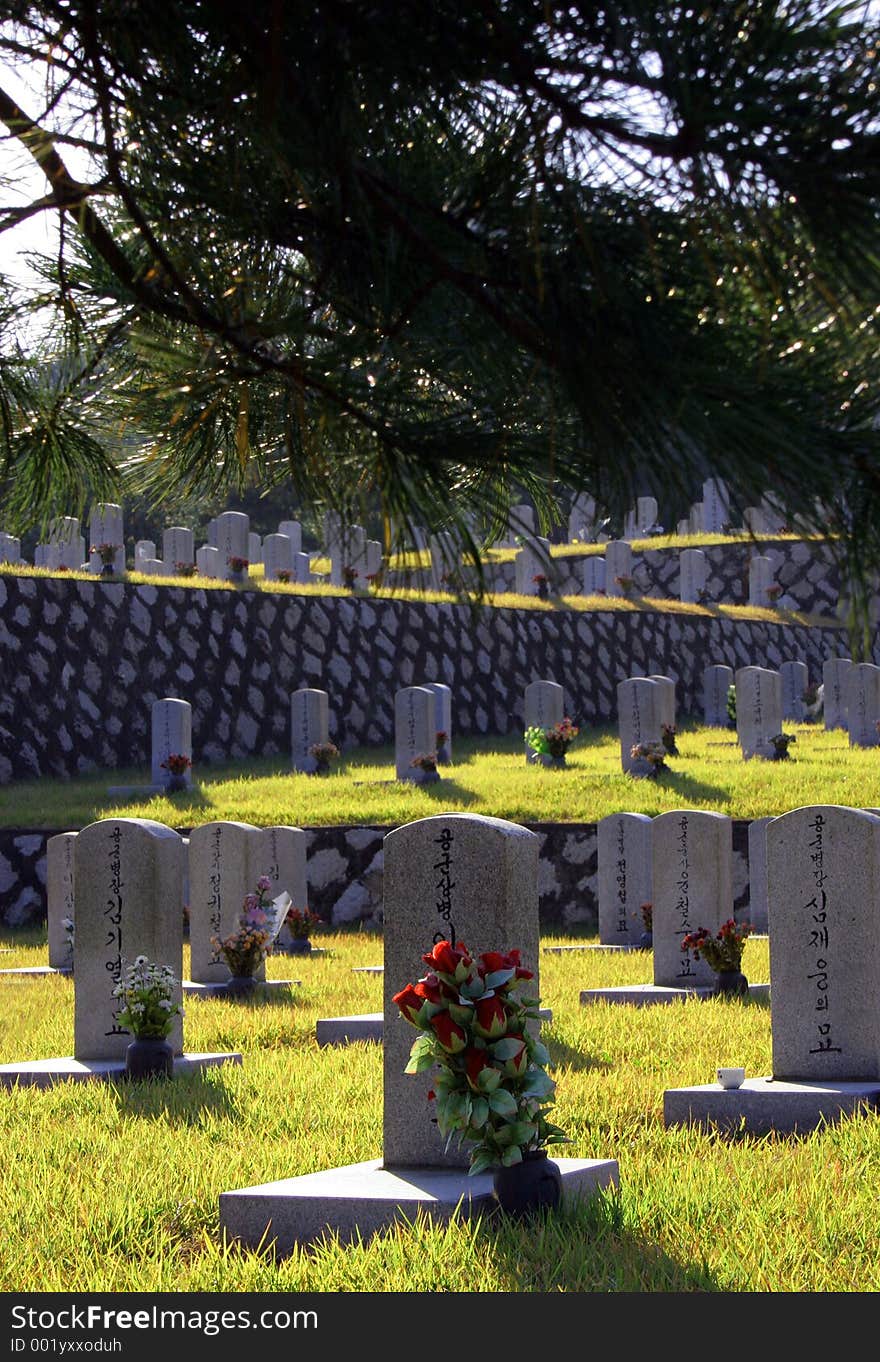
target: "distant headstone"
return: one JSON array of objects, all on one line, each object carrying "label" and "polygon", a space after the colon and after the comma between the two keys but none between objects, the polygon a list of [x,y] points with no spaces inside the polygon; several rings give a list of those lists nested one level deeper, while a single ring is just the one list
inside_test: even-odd
[{"label": "distant headstone", "polygon": [[454,587],[460,566],[460,556],[455,536],[446,530],[429,536],[428,542],[431,564],[431,587],[435,590],[444,590]]},{"label": "distant headstone", "polygon": [[538,836],[518,825],[489,817],[456,813],[418,820],[393,830],[384,837],[384,1095],[383,1158],[385,1167],[466,1168],[470,1150],[453,1141],[447,1153],[432,1117],[432,1104],[426,1101],[433,1075],[408,1075],[404,1073],[415,1032],[398,1014],[393,995],[427,973],[422,957],[444,938],[466,947],[474,956],[490,950],[520,950],[522,965],[535,973],[529,990],[539,998]]},{"label": "distant headstone", "polygon": [[594,498],[584,494],[579,494],[573,501],[570,510],[568,520],[568,543],[580,542],[584,543],[592,541],[597,521],[597,510]]},{"label": "distant headstone", "polygon": [[293,562],[293,576],[292,580],[299,583],[308,583],[311,579],[311,559],[309,554],[305,552],[294,552],[292,556]]},{"label": "distant headstone", "polygon": [[398,690],[395,696],[395,762],[397,779],[425,784],[425,772],[411,764],[414,757],[436,751],[436,706],[434,692],[420,686],[410,686]]},{"label": "distant headstone", "polygon": [[46,843],[47,863],[47,931],[49,964],[52,969],[73,970],[73,947],[69,929],[64,926],[65,919],[75,922],[75,887],[74,854],[77,832],[63,832],[48,838]]},{"label": "distant headstone", "polygon": [[782,684],[779,672],[754,666],[738,668],[735,674],[737,736],[745,759],[757,756],[768,757],[772,755],[771,738],[782,731]]},{"label": "distant headstone", "polygon": [[[526,686],[524,692],[524,729],[535,726],[545,729],[552,727],[561,722],[565,716],[564,705],[564,688],[559,684],[549,680],[535,680]],[[525,749],[527,764],[535,764],[538,756],[526,742]]]},{"label": "distant headstone", "polygon": [[760,507],[745,507],[743,514],[743,527],[757,539],[773,532],[768,528],[766,512]]},{"label": "distant headstone", "polygon": [[441,732],[446,735],[442,742],[438,739],[435,744],[438,764],[450,764],[452,760],[452,690],[447,684],[436,682],[419,682],[420,686],[431,691],[435,697],[435,718],[438,736]]},{"label": "distant headstone", "polygon": [[294,570],[292,545],[290,539],[284,535],[279,533],[267,535],[261,545],[263,557],[264,577],[266,581],[278,581],[280,572],[285,572],[291,574],[289,580],[294,580],[293,575]]},{"label": "distant headstone", "polygon": [[676,685],[673,679],[665,675],[652,674],[649,679],[656,683],[660,691],[659,700],[660,724],[674,728],[676,724],[677,714]]},{"label": "distant headstone", "polygon": [[783,719],[801,723],[805,717],[805,703],[803,696],[808,684],[808,671],[805,663],[795,660],[782,662],[779,669],[782,685]]},{"label": "distant headstone", "polygon": [[[215,821],[192,828],[189,839],[189,912],[191,957],[190,978],[197,983],[224,983],[230,978],[230,970],[221,956],[216,953],[211,943],[212,935],[222,939],[236,929],[246,895],[255,891],[257,878],[268,873],[270,850],[264,835],[265,830],[243,822]],[[257,971],[257,978],[265,980],[265,963]]]},{"label": "distant headstone", "polygon": [[163,531],[162,548],[162,559],[167,565],[171,573],[178,571],[181,566],[187,567],[195,564],[195,550],[194,533],[190,528],[176,526],[167,528]]},{"label": "distant headstone", "polygon": [[167,566],[162,560],[154,558],[143,558],[135,562],[135,570],[146,576],[162,576],[173,575],[174,569]]},{"label": "distant headstone", "polygon": [[652,902],[652,819],[647,815],[623,812],[604,816],[597,825],[598,895],[598,922],[600,944],[637,946],[646,927],[640,912],[642,904]]},{"label": "distant headstone", "polygon": [[877,724],[880,719],[880,667],[867,663],[853,662],[846,675],[846,713],[850,746],[869,747],[877,746],[880,742]]},{"label": "distant headstone", "polygon": [[730,497],[728,487],[721,478],[711,478],[703,482],[702,493],[702,528],[704,533],[719,533],[725,525],[730,523]]},{"label": "distant headstone", "polygon": [[549,578],[549,565],[546,560],[549,555],[549,541],[545,539],[535,539],[518,550],[514,558],[515,578],[515,590],[519,595],[538,595],[538,584],[535,580],[536,575]]},{"label": "distant headstone", "polygon": [[624,585],[620,579],[632,578],[633,572],[633,556],[630,544],[622,540],[613,540],[608,542],[605,549],[605,588],[607,596],[621,596],[625,594]]},{"label": "distant headstone", "polygon": [[683,936],[704,927],[714,936],[723,922],[733,915],[732,862],[732,819],[721,813],[682,809],[659,814],[652,821],[653,865],[653,954],[655,986],[682,988],[713,987],[716,976],[704,958],[695,961],[692,954],[681,950]]},{"label": "distant headstone", "polygon": [[329,739],[329,697],[326,691],[314,688],[301,688],[291,694],[291,736],[292,770],[313,775],[317,768],[317,759],[310,754],[310,748],[317,743],[326,743]]},{"label": "distant headstone", "polygon": [[662,706],[661,688],[648,678],[637,677],[625,679],[617,685],[617,702],[621,752],[621,764],[624,772],[639,775],[647,774],[643,760],[630,755],[635,745],[651,742],[661,742]]},{"label": "distant headstone", "polygon": [[877,951],[877,904],[880,900],[880,817],[843,806],[806,806],[772,819],[766,827],[767,888],[769,913],[772,1055],[772,1078],[782,1081],[837,1082],[879,1078],[880,1072],[880,982]]},{"label": "distant headstone", "polygon": [[213,518],[208,522],[206,536],[208,546],[214,548],[218,548],[218,522],[217,518]]},{"label": "distant headstone", "polygon": [[748,583],[748,601],[750,605],[765,607],[771,604],[768,588],[774,584],[774,575],[773,562],[768,556],[756,555],[749,560]]},{"label": "distant headstone", "polygon": [[846,707],[847,702],[846,695],[847,677],[853,661],[848,658],[828,658],[823,664],[823,714],[824,726],[827,730],[847,728]]},{"label": "distant headstone", "polygon": [[583,590],[585,595],[606,594],[606,563],[603,555],[593,554],[583,558]]},{"label": "distant headstone", "polygon": [[[69,570],[81,570],[86,554],[85,540],[80,531],[80,521],[75,517],[57,517],[50,521],[48,539],[48,560],[46,565],[53,568],[63,567]],[[98,558],[98,568],[102,565]]]},{"label": "distant headstone", "polygon": [[198,549],[195,556],[198,574],[207,579],[221,579],[223,575],[220,551],[215,546],[205,545]]},{"label": "distant headstone", "polygon": [[702,502],[698,501],[693,504],[690,511],[688,519],[689,531],[690,535],[696,535],[702,532],[704,513],[704,507]]},{"label": "distant headstone", "polygon": [[155,559],[157,555],[155,542],[150,540],[139,540],[135,542],[134,559],[136,569],[140,570],[140,564],[142,560]]},{"label": "distant headstone", "polygon": [[381,541],[367,540],[365,546],[365,556],[364,563],[366,578],[375,578],[381,573],[383,564],[383,547]]},{"label": "distant headstone", "polygon": [[[162,765],[171,754],[179,754],[192,759],[192,706],[186,701],[175,698],[164,698],[154,702],[151,711],[151,783],[157,787],[167,783],[170,774]],[[188,768],[183,778],[188,787],[192,784],[192,768]]]},{"label": "distant headstone", "polygon": [[708,577],[708,561],[705,553],[698,549],[685,549],[679,554],[680,576],[680,598],[682,602],[695,603],[700,601],[705,590]]},{"label": "distant headstone", "polygon": [[302,552],[302,526],[300,522],[295,520],[284,520],[279,523],[278,529],[278,533],[285,536],[291,540],[291,553],[297,553]]},{"label": "distant headstone", "polygon": [[729,687],[734,684],[734,673],[731,667],[721,664],[716,664],[703,669],[703,712],[705,725],[729,728],[730,720],[727,708],[727,700]]},{"label": "distant headstone", "polygon": [[[77,834],[74,853],[75,921],[76,933],[74,987],[74,1055],[77,1060],[122,1059],[133,1035],[118,1022],[123,1003],[111,991],[139,955],[171,969],[179,982],[182,976],[184,848],[180,834],[153,820],[118,818],[95,821]],[[178,1014],[168,1038],[176,1054],[182,1054],[182,1023]],[[181,1002],[180,983],[173,1001]]]},{"label": "distant headstone", "polygon": [[102,544],[113,544],[118,546],[113,564],[115,572],[121,574],[125,572],[124,523],[122,506],[112,503],[99,503],[91,508],[89,524],[89,563],[90,571],[100,574],[102,566],[101,558],[95,550]]},{"label": "distant headstone", "polygon": [[684,518],[677,521],[676,534],[680,537],[689,537],[691,533],[690,526],[690,518]]},{"label": "distant headstone", "polygon": [[222,580],[230,580],[235,570],[229,560],[236,558],[249,561],[249,545],[250,523],[248,514],[228,511],[217,517],[216,531],[220,565],[219,575]]},{"label": "distant headstone", "polygon": [[0,533],[0,562],[4,562],[10,564],[16,564],[22,562],[21,551],[21,544],[19,538],[5,533]]},{"label": "distant headstone", "polygon": [[262,538],[256,531],[249,531],[248,536],[248,552],[247,556],[250,564],[258,564],[262,562]]},{"label": "distant headstone", "polygon": [[748,858],[749,892],[748,919],[756,933],[768,933],[768,915],[766,857],[766,830],[771,818],[766,816],[750,820],[748,831]]}]

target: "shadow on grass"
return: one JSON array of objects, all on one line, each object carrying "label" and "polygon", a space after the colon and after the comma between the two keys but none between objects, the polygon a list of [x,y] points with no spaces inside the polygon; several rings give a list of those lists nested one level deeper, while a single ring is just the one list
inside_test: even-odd
[{"label": "shadow on grass", "polygon": [[122,1113],[135,1117],[162,1121],[172,1126],[185,1127],[202,1125],[205,1115],[234,1118],[238,1109],[237,1103],[227,1091],[223,1083],[210,1081],[206,1074],[221,1075],[225,1065],[220,1065],[188,1075],[177,1075],[171,1080],[161,1078],[135,1082],[122,1079],[114,1083],[117,1106]]},{"label": "shadow on grass", "polygon": [[550,1054],[550,1067],[553,1071],[564,1068],[579,1072],[600,1071],[604,1073],[610,1073],[616,1066],[609,1061],[601,1060],[584,1051],[576,1049],[557,1037],[550,1022],[542,1025],[541,1036]]},{"label": "shadow on grass", "polygon": [[[730,795],[728,791],[699,780],[673,767],[669,767],[657,776],[651,778],[656,785],[667,790],[680,791],[683,796],[689,798],[701,798],[710,802],[725,803]],[[678,760],[671,757],[672,761]]]}]

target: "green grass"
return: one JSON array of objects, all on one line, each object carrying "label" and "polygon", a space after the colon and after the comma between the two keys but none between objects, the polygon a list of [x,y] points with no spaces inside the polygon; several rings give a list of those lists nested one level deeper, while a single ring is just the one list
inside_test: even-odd
[{"label": "green grass", "polygon": [[846,733],[808,724],[785,724],[797,739],[788,762],[742,761],[734,730],[714,729],[687,720],[680,722],[677,740],[680,753],[657,780],[635,779],[622,773],[616,725],[584,726],[570,750],[565,771],[525,764],[523,741],[518,736],[453,739],[454,765],[441,768],[442,781],[426,788],[395,780],[392,748],[357,748],[343,754],[329,777],[320,779],[291,773],[286,758],[266,758],[193,770],[197,785],[190,793],[124,801],[108,797],[107,786],[146,784],[146,769],[111,770],[63,781],[44,779],[0,787],[0,828],[74,829],[108,816],[149,817],[179,829],[218,819],[309,827],[331,825],[396,825],[438,812],[461,811],[506,818],[516,822],[595,822],[609,813],[624,810],[654,815],[675,808],[708,809],[747,819],[780,813],[806,804],[829,803],[871,808],[880,803],[880,749],[850,748]]},{"label": "green grass", "polygon": [[[352,973],[352,966],[382,962],[381,936],[328,932],[320,938],[330,954],[313,959],[269,958],[269,976],[301,978],[301,987],[265,1002],[187,999],[184,1026],[186,1050],[239,1050],[244,1061],[165,1083],[102,1083],[0,1092],[0,1291],[69,1292],[871,1292],[880,1288],[875,1228],[880,1122],[861,1116],[802,1137],[730,1135],[663,1128],[663,1089],[712,1082],[717,1064],[742,1064],[750,1076],[771,1073],[770,1014],[766,1002],[690,1001],[655,1007],[579,1005],[580,989],[651,979],[648,953],[573,952],[540,955],[541,997],[554,1016],[544,1031],[558,1088],[554,1117],[573,1139],[560,1155],[618,1160],[621,1186],[574,1210],[561,1210],[528,1226],[483,1220],[438,1227],[423,1219],[345,1248],[332,1233],[319,1245],[280,1261],[222,1245],[217,1198],[224,1191],[381,1156],[382,1055],[375,1043],[319,1050],[313,1034],[318,1017],[382,1010],[382,977]],[[0,976],[0,1062],[71,1053],[74,993],[69,979]],[[39,934],[5,934],[5,965],[46,963],[46,948]],[[747,943],[743,965],[753,983],[768,978],[767,940],[754,939]],[[577,938],[552,934],[542,944],[577,944]]]}]

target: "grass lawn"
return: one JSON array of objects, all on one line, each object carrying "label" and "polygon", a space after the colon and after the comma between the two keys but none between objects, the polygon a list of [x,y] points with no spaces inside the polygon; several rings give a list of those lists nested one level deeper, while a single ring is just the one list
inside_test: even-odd
[{"label": "grass lawn", "polygon": [[[185,1050],[239,1050],[244,1062],[168,1082],[71,1084],[0,1093],[0,1291],[69,1292],[867,1292],[880,1288],[875,1226],[880,1122],[862,1116],[803,1137],[722,1135],[663,1127],[663,1089],[713,1081],[717,1064],[742,1064],[750,1076],[771,1073],[770,1014],[766,1001],[694,1001],[642,1008],[578,1002],[581,988],[651,980],[648,953],[541,952],[540,996],[554,1016],[543,1029],[557,1086],[555,1118],[572,1139],[561,1156],[618,1159],[621,1187],[574,1211],[560,1211],[529,1226],[483,1220],[438,1228],[423,1220],[346,1248],[330,1233],[321,1245],[280,1261],[227,1247],[219,1240],[219,1192],[381,1156],[382,1058],[376,1043],[319,1050],[313,1034],[321,1016],[377,1011],[382,1007],[382,976],[353,973],[353,966],[382,963],[382,939],[374,934],[325,932],[319,942],[329,953],[315,958],[270,957],[269,976],[301,978],[301,986],[263,1001],[186,1000]],[[71,1053],[74,986],[65,978],[0,976],[0,1062]],[[1,937],[5,965],[45,963],[45,941],[37,933]],[[747,944],[742,965],[753,983],[768,978],[767,939]],[[542,945],[583,944],[572,936],[546,936]]]},{"label": "grass lawn", "polygon": [[99,818],[111,816],[148,817],[181,829],[213,820],[239,820],[259,825],[288,824],[304,827],[332,825],[395,825],[438,812],[471,812],[522,822],[595,822],[607,814],[623,810],[654,815],[675,808],[708,809],[747,819],[780,813],[814,802],[870,807],[880,806],[880,749],[851,748],[844,731],[826,731],[820,724],[784,724],[797,740],[787,761],[742,760],[735,732],[682,719],[677,736],[680,754],[656,780],[635,779],[622,773],[616,725],[584,726],[569,752],[565,771],[525,764],[523,741],[518,736],[453,738],[454,765],[440,768],[444,779],[426,788],[395,781],[392,748],[355,748],[343,754],[326,779],[291,773],[286,758],[263,758],[222,766],[193,768],[197,786],[191,793],[123,801],[107,796],[108,786],[145,784],[150,776],[145,769],[103,771],[67,781],[44,779],[0,787],[0,827],[78,829]]}]

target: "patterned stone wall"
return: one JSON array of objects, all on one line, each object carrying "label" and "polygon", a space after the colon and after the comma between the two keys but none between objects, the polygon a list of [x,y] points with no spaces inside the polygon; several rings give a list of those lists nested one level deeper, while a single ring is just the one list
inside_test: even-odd
[{"label": "patterned stone wall", "polygon": [[178,696],[191,702],[194,765],[289,752],[290,692],[301,687],[319,687],[329,692],[330,738],[344,746],[389,743],[393,734],[393,697],[397,688],[432,679],[452,687],[454,732],[464,735],[512,733],[523,726],[523,689],[534,679],[554,679],[564,686],[566,710],[576,722],[609,721],[616,715],[616,684],[628,675],[667,674],[677,681],[679,713],[700,713],[703,668],[711,663],[776,667],[789,658],[805,661],[811,679],[819,679],[824,658],[848,653],[846,633],[841,626],[822,628],[671,613],[470,610],[467,606],[351,597],[312,597],[259,591],[203,589],[0,575],[0,783],[47,774],[63,778],[96,768],[149,767],[151,706],[156,699]]}]

